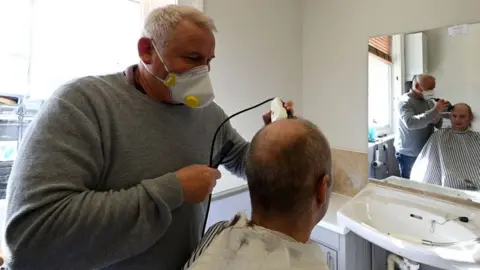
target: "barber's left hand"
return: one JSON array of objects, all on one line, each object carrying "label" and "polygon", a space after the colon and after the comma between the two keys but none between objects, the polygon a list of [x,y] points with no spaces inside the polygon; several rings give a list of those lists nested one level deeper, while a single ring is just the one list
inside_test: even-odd
[{"label": "barber's left hand", "polygon": [[[284,102],[284,107],[286,108],[288,112],[290,112],[293,117],[294,115],[293,102],[291,100]],[[267,113],[263,114],[262,119],[263,117],[264,124],[267,125],[271,123],[271,111],[270,109]]]},{"label": "barber's left hand", "polygon": [[446,110],[447,112],[449,107],[450,109],[451,103],[449,101],[445,100],[446,108],[445,112]]}]

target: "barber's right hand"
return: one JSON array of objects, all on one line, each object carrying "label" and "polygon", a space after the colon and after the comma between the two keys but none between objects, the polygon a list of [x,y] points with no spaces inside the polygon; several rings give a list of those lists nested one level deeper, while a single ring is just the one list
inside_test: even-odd
[{"label": "barber's right hand", "polygon": [[176,175],[180,182],[183,188],[184,200],[187,203],[198,203],[204,200],[212,191],[216,184],[217,180],[221,178],[221,174],[219,170],[209,167],[205,165],[192,165],[181,169],[176,172]]},{"label": "barber's right hand", "polygon": [[449,103],[443,99],[439,99],[436,103],[435,106],[435,110],[439,113],[446,111],[448,109]]}]

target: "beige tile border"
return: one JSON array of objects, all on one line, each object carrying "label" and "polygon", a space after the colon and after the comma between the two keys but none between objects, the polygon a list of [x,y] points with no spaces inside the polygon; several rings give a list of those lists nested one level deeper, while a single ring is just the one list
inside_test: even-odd
[{"label": "beige tile border", "polygon": [[360,190],[368,184],[368,154],[366,153],[344,149],[332,148],[333,174],[334,182],[333,191],[353,198]]}]

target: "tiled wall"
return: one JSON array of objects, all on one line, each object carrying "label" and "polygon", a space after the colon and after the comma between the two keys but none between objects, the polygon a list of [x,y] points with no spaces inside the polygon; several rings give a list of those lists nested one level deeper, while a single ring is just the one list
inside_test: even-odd
[{"label": "tiled wall", "polygon": [[368,184],[368,154],[364,153],[347,150],[337,149],[331,149],[333,162],[333,175],[334,181],[333,192],[353,197],[364,187]]}]

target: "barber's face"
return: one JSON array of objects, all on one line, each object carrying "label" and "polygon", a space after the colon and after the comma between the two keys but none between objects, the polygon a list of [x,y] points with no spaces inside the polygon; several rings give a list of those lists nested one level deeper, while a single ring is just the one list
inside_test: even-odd
[{"label": "barber's face", "polygon": [[203,28],[195,24],[188,21],[182,21],[175,29],[171,35],[169,40],[164,48],[157,47],[159,53],[162,53],[163,63],[154,48],[151,40],[146,38],[140,39],[138,46],[140,56],[144,63],[150,66],[154,74],[161,78],[165,78],[168,74],[165,65],[171,73],[181,74],[199,66],[208,65],[210,68],[210,62],[215,56],[215,38],[213,34],[209,29]]},{"label": "barber's face", "polygon": [[434,79],[429,77],[427,77],[422,80],[421,85],[418,85],[417,83],[417,90],[421,92],[435,89],[436,85],[436,83]]},{"label": "barber's face", "polygon": [[[178,74],[181,74],[199,66],[208,65],[210,68],[210,62],[215,56],[215,38],[212,32],[208,29],[202,28],[195,24],[187,21],[184,21],[178,25],[173,34],[171,39],[165,48],[162,56],[166,65],[170,72]],[[154,55],[152,66],[154,72],[162,77],[166,76],[167,72],[157,55]]]},{"label": "barber's face", "polygon": [[469,111],[467,107],[465,106],[458,106],[458,104],[452,112],[451,115],[452,128],[456,130],[462,131],[466,130],[470,126],[471,122]]}]

